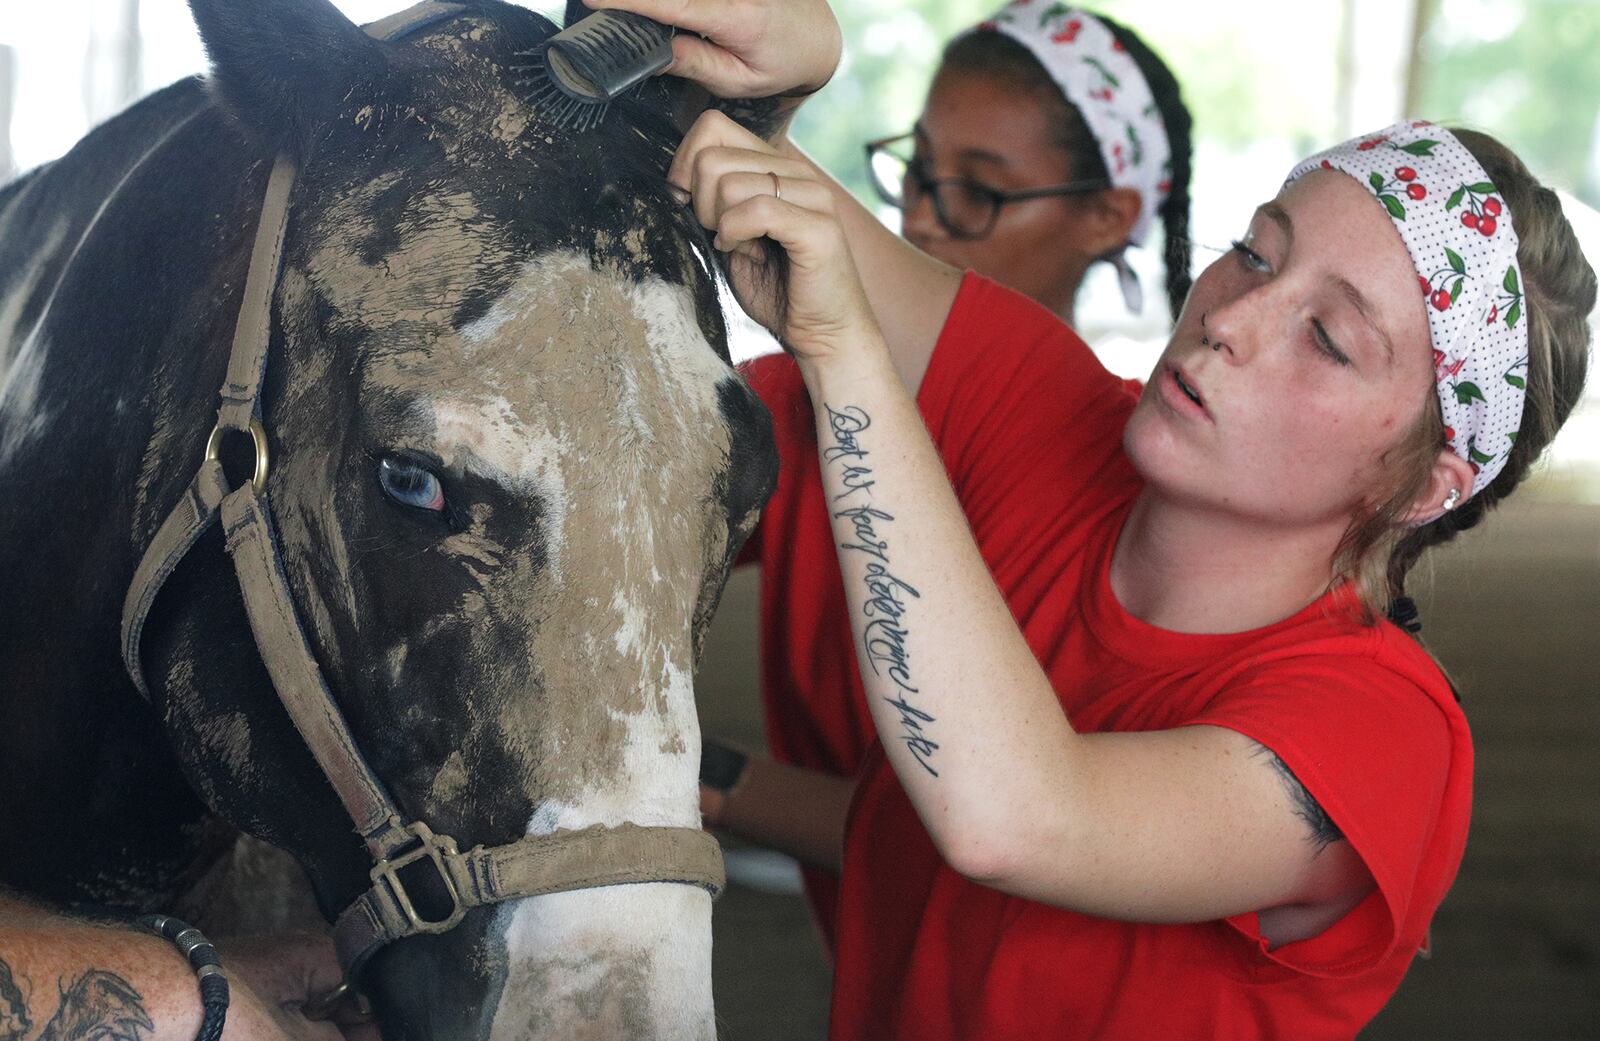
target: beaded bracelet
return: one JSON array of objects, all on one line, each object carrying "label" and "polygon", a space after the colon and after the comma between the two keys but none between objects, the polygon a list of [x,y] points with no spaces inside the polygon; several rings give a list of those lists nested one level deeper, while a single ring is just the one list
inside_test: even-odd
[{"label": "beaded bracelet", "polygon": [[146,915],[138,919],[139,924],[172,942],[187,958],[198,979],[203,1011],[202,1022],[195,1041],[217,1041],[222,1032],[230,999],[229,984],[214,947],[199,930],[179,920],[163,915]]}]

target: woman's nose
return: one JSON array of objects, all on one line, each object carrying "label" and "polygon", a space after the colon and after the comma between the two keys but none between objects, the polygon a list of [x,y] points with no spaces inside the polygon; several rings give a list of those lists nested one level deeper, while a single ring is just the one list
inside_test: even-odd
[{"label": "woman's nose", "polygon": [[1202,345],[1223,356],[1229,363],[1242,364],[1254,355],[1254,347],[1261,324],[1264,287],[1249,290],[1231,299],[1216,303],[1201,315]]}]

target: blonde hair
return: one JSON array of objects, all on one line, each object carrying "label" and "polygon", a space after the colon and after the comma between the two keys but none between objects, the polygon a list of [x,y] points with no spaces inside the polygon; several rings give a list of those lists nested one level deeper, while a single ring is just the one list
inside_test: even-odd
[{"label": "blonde hair", "polygon": [[1519,485],[1570,414],[1582,394],[1591,338],[1586,316],[1596,307],[1597,277],[1581,250],[1556,194],[1539,183],[1513,152],[1490,135],[1468,130],[1451,131],[1479,161],[1504,200],[1519,241],[1518,258],[1524,289],[1529,348],[1525,406],[1515,443],[1502,470],[1486,488],[1432,522],[1411,528],[1401,518],[1426,487],[1437,454],[1445,445],[1444,427],[1436,396],[1431,387],[1411,428],[1385,456],[1386,469],[1393,477],[1384,500],[1348,529],[1333,559],[1334,578],[1351,582],[1359,594],[1368,623],[1385,614],[1392,600],[1403,595],[1406,576],[1426,549],[1449,541],[1476,524]]}]

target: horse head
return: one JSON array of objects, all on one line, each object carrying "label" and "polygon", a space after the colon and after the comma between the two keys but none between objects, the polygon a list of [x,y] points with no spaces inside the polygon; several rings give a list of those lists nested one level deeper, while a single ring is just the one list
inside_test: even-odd
[{"label": "horse head", "polygon": [[[700,640],[731,563],[773,485],[776,459],[765,411],[730,366],[707,238],[663,181],[676,136],[664,90],[618,105],[599,126],[574,134],[528,99],[528,53],[555,31],[540,15],[484,0],[401,41],[369,38],[325,0],[191,0],[212,63],[211,88],[241,132],[216,146],[292,157],[298,167],[276,287],[263,405],[273,461],[268,481],[285,578],[312,650],[362,755],[406,814],[467,845],[501,846],[527,836],[598,825],[697,826],[698,733],[691,681]],[[712,1037],[710,895],[689,885],[635,883],[557,893],[475,908],[452,931],[403,939],[378,952],[363,973],[388,1038]],[[368,855],[275,698],[222,583],[187,580],[166,594],[146,640],[148,672],[190,780],[215,811],[297,857],[330,918],[370,885]],[[158,419],[145,459],[181,458],[167,435],[189,421]]]}]

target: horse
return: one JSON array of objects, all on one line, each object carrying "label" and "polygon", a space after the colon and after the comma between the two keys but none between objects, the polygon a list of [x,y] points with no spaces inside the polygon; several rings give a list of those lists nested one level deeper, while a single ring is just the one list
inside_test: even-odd
[{"label": "horse", "polygon": [[[710,884],[694,870],[617,863],[699,833],[693,666],[728,570],[777,478],[768,414],[730,364],[714,250],[690,211],[673,200],[663,177],[682,128],[681,98],[653,84],[578,134],[530,99],[529,67],[556,26],[533,12],[494,0],[429,5],[383,32],[363,33],[325,0],[190,0],[212,71],[158,91],[87,135],[67,155],[0,188],[0,665],[0,884],[58,906],[132,913],[168,909],[239,830],[292,854],[329,921],[376,907],[400,925],[342,955],[393,1039],[712,1038]],[[478,899],[529,844],[568,863],[562,879]],[[254,320],[260,336],[246,403],[230,373]],[[288,672],[310,683],[313,707],[283,692]],[[156,553],[185,511],[180,552]],[[275,587],[264,608],[250,598],[253,583]],[[645,841],[606,845],[631,828]]]}]

